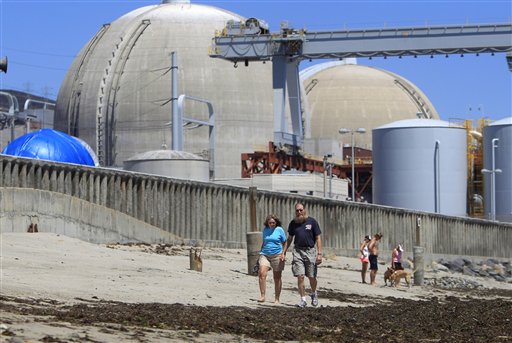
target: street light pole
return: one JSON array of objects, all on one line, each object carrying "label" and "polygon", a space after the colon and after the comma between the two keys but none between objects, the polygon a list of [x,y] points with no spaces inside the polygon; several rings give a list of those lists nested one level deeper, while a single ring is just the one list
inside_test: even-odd
[{"label": "street light pole", "polygon": [[332,188],[332,177],[333,179],[332,173],[333,163],[329,163],[329,198],[331,198],[333,197]]},{"label": "street light pole", "polygon": [[496,169],[495,166],[495,149],[498,148],[499,139],[498,138],[494,138],[491,142],[492,142],[491,164],[492,168],[491,170],[487,169],[482,169],[481,172],[490,174],[491,180],[490,194],[491,200],[491,219],[492,221],[496,221],[496,214],[495,183],[495,177],[496,173],[500,173],[503,171],[500,169]]},{"label": "street light pole", "polygon": [[332,197],[332,163],[328,163],[328,159],[332,157],[332,154],[327,154],[323,156],[323,170],[324,168],[323,175],[323,195],[325,199],[326,197],[326,184],[327,168],[331,167],[330,168],[330,174],[329,193],[329,197]]},{"label": "street light pole", "polygon": [[351,184],[352,190],[352,200],[355,201],[356,201],[355,190],[355,151],[354,146],[355,142],[354,135],[354,131],[352,131],[351,134],[351,174],[352,180]]},{"label": "street light pole", "polygon": [[344,134],[350,133],[351,135],[351,163],[352,171],[351,175],[352,181],[351,179],[352,197],[352,201],[356,201],[355,184],[355,149],[354,144],[355,146],[355,140],[354,133],[364,134],[367,130],[364,128],[351,129],[345,128],[340,128],[338,132],[343,135]]}]

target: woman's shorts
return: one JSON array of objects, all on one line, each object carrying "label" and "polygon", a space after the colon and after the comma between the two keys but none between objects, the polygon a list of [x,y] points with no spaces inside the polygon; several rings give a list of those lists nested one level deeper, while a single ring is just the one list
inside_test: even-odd
[{"label": "woman's shorts", "polygon": [[285,261],[281,261],[280,257],[280,253],[276,255],[260,255],[259,260],[260,267],[261,266],[265,266],[272,269],[273,271],[278,272],[282,271],[283,270],[285,265]]},{"label": "woman's shorts", "polygon": [[369,258],[366,256],[362,255],[360,258],[361,262],[363,263],[367,263],[369,262]]}]

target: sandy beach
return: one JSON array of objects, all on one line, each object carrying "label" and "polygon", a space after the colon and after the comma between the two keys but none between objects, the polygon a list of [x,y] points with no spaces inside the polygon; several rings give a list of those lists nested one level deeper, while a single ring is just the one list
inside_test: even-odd
[{"label": "sandy beach", "polygon": [[[188,246],[172,246],[158,247],[147,245],[97,245],[60,235],[48,233],[3,233],[1,237],[1,284],[2,306],[1,317],[2,341],[9,342],[19,338],[21,342],[29,341],[36,342],[49,335],[62,341],[81,341],[85,331],[90,339],[96,341],[122,341],[127,339],[126,333],[118,330],[107,334],[94,325],[82,326],[69,323],[57,325],[55,319],[38,320],[39,316],[29,312],[25,315],[13,309],[21,306],[20,298],[34,303],[31,307],[43,307],[53,302],[60,306],[69,306],[76,304],[103,302],[177,304],[192,306],[225,307],[243,307],[249,309],[294,309],[298,299],[296,280],[291,273],[289,255],[283,277],[283,289],[280,305],[273,304],[273,280],[270,272],[267,282],[267,302],[261,305],[257,301],[259,294],[257,278],[247,274],[246,250],[206,248],[202,250],[203,268],[202,272],[190,270]],[[365,302],[322,296],[323,292],[333,292],[339,294],[349,294],[353,298],[369,298],[368,305],[372,305],[380,299],[393,298],[418,301],[436,297],[463,297],[467,295],[459,292],[428,287],[395,287],[384,286],[383,278],[384,264],[379,271],[377,288],[361,283],[359,259],[336,256],[326,253],[319,270],[320,307],[353,307],[366,306]],[[166,341],[222,341],[237,340],[236,336],[209,334],[196,336],[177,331],[157,331],[154,337],[147,333],[145,341],[161,340]],[[477,278],[483,289],[511,290],[511,284],[484,278]],[[436,272],[427,268],[425,278],[440,277],[448,272]]]}]

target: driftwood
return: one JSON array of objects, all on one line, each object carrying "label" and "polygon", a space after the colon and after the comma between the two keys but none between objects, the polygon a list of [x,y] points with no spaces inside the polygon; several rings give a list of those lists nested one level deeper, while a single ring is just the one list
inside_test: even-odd
[{"label": "driftwood", "polygon": [[27,232],[31,233],[38,232],[38,228],[37,224],[35,224],[31,223],[28,228]]},{"label": "driftwood", "polygon": [[191,247],[190,250],[189,254],[190,264],[190,269],[193,270],[197,271],[202,272],[202,260],[201,256],[202,250],[201,248],[197,248]]}]

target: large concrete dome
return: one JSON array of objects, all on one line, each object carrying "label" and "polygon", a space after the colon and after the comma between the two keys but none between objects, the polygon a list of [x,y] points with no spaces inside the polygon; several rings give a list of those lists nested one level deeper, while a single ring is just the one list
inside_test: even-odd
[{"label": "large concrete dome", "polygon": [[[273,127],[271,64],[252,63],[248,68],[241,66],[235,70],[232,63],[208,57],[208,50],[216,30],[221,30],[229,19],[243,20],[240,16],[211,6],[192,4],[187,1],[174,0],[137,9],[102,27],[83,48],[71,66],[61,86],[57,100],[56,113],[56,128],[85,140],[97,153],[104,166],[121,166],[123,162],[138,153],[160,149],[163,144],[170,145],[172,129],[165,124],[171,122],[171,51],[177,51],[179,71],[179,93],[208,100],[213,103],[216,118],[215,173],[217,178],[240,177],[240,163],[241,153],[254,151],[254,145],[264,145],[273,138]],[[207,126],[184,131],[184,150],[204,156],[209,147]],[[184,117],[208,121],[207,107],[202,103],[186,102]]]},{"label": "large concrete dome", "polygon": [[356,146],[371,149],[372,129],[397,120],[418,118],[418,113],[427,118],[439,119],[439,115],[424,93],[416,86],[406,79],[388,71],[366,66],[336,62],[328,62],[319,65],[313,66],[301,72],[301,77],[307,97],[306,102],[306,137],[315,140],[331,140],[350,144],[350,135],[340,136],[338,130],[343,127],[353,129],[361,127],[366,129],[368,133],[361,135],[356,135]]}]

